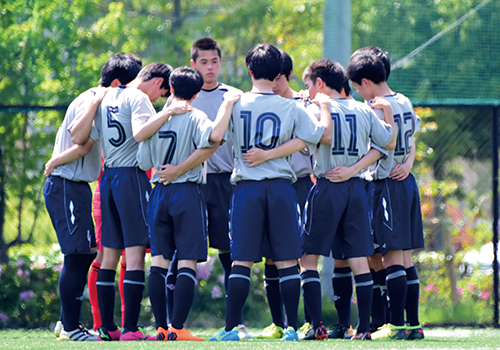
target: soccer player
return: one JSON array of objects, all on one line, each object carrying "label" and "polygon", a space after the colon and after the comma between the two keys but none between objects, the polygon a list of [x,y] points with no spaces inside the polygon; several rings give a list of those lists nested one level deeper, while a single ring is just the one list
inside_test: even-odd
[{"label": "soccer player", "polygon": [[[145,247],[149,242],[146,218],[146,206],[151,190],[151,186],[145,173],[139,169],[136,157],[138,144],[134,136],[140,129],[141,125],[157,113],[152,105],[160,96],[167,96],[170,92],[168,81],[172,69],[168,64],[152,63],[141,70],[135,80],[110,91],[99,106],[96,121],[101,137],[105,161],[104,165],[105,169],[101,179],[102,243],[104,247],[104,257],[98,276],[97,283],[99,306],[101,313],[102,326],[99,330],[99,340],[145,340],[150,338],[138,329],[137,325],[144,286],[144,261]],[[121,253],[125,247],[127,258],[127,268],[124,281],[125,309],[125,322],[123,330],[118,329],[113,319],[114,297],[115,291],[114,284],[116,269]],[[86,113],[72,129],[72,137],[79,142],[85,142],[94,117],[93,113]]]},{"label": "soccer player", "polygon": [[[269,242],[273,259],[278,268],[281,293],[288,319],[289,327],[284,333],[283,340],[298,340],[297,330],[297,312],[300,293],[300,279],[297,268],[297,260],[300,256],[299,213],[296,195],[291,184],[296,177],[286,156],[305,148],[306,143],[310,150],[314,148],[318,142],[329,143],[331,136],[331,120],[327,110],[328,101],[324,98],[321,103],[323,111],[319,122],[295,101],[283,98],[272,93],[273,80],[282,72],[283,59],[280,50],[269,44],[261,44],[249,51],[246,57],[247,68],[252,81],[252,90],[244,95],[232,108],[223,102],[216,121],[216,129],[220,115],[223,121],[230,117],[231,124],[227,133],[234,141],[234,156],[235,166],[230,181],[236,185],[231,202],[231,255],[233,265],[229,279],[227,295],[226,326],[219,334],[209,339],[215,341],[240,340],[236,327],[241,319],[242,310],[249,291],[250,273],[253,262],[261,259],[264,236]],[[259,164],[247,165],[243,157],[252,150],[261,150],[271,150],[272,159]]]},{"label": "soccer player", "polygon": [[[98,139],[98,135],[94,130],[84,145],[77,145],[72,142],[69,130],[74,122],[87,108],[93,99],[100,101],[104,96],[106,91],[93,88],[83,93],[72,102],[58,131],[52,157],[46,164],[45,175],[48,177],[44,186],[45,203],[58,237],[62,252],[65,256],[59,283],[59,292],[61,300],[63,328],[59,335],[59,339],[84,341],[97,340],[95,336],[89,334],[87,330],[79,324],[82,296],[90,265],[95,256],[96,242],[91,210],[92,194],[88,183],[94,181],[99,177],[102,151],[99,143],[95,143]],[[100,87],[116,86],[128,83],[135,78],[140,69],[136,62],[122,54],[110,58],[101,71]]]},{"label": "soccer player", "polygon": [[[390,70],[390,64],[381,67],[373,63],[382,56],[388,63],[388,57],[379,49],[371,47],[358,50],[352,55],[348,69],[348,75],[354,87],[367,102],[378,96],[383,96],[391,103],[396,126],[397,142],[396,148],[390,152],[388,158],[383,160],[373,175],[374,180],[370,188],[373,218],[371,222],[380,253],[371,258],[372,265],[379,265],[381,253],[386,276],[387,295],[390,302],[389,312],[390,316],[389,323],[372,335],[374,339],[389,337],[393,339],[422,339],[424,335],[418,320],[418,292],[419,288],[418,277],[412,261],[411,250],[424,247],[422,222],[418,189],[415,179],[410,172],[415,152],[414,136],[420,125],[420,119],[415,115],[412,104],[405,96],[393,92],[388,86],[386,77]],[[406,307],[407,313],[407,320],[410,325],[406,328],[404,314]],[[409,302],[405,299],[410,295]]]},{"label": "soccer player", "polygon": [[[310,193],[306,207],[305,221],[302,232],[304,254],[300,260],[302,285],[304,297],[311,316],[316,339],[326,339],[328,335],[322,321],[321,306],[321,289],[317,265],[319,255],[328,256],[331,252],[335,259],[347,259],[354,275],[358,300],[359,323],[355,339],[370,340],[369,326],[372,296],[372,281],[367,259],[373,252],[373,246],[370,235],[369,209],[364,180],[357,174],[349,180],[339,183],[332,183],[324,177],[326,172],[340,165],[350,166],[360,160],[371,142],[381,147],[394,147],[395,139],[390,125],[380,121],[371,108],[356,101],[342,98],[340,94],[345,80],[345,73],[341,65],[328,59],[322,59],[310,65],[309,78],[305,82],[312,99],[320,91],[331,97],[331,117],[333,121],[332,142],[326,146],[320,145],[317,154],[313,173],[318,180],[314,188]],[[372,108],[382,108],[386,117],[390,120],[392,115],[390,104],[381,98],[372,104]]]}]

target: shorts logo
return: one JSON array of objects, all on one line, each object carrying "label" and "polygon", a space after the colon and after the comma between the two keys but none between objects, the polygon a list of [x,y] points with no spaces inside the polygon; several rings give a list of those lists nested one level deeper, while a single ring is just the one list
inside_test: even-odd
[{"label": "shorts logo", "polygon": [[148,191],[146,191],[145,194],[146,202],[150,202],[149,201],[150,196]]},{"label": "shorts logo", "polygon": [[334,301],[338,301],[340,298],[340,296],[336,295],[334,295]]},{"label": "shorts logo", "polygon": [[74,226],[75,221],[75,217],[73,211],[74,213],[74,206],[73,201],[70,201],[69,207],[71,215],[71,222]]},{"label": "shorts logo", "polygon": [[386,221],[390,220],[389,219],[389,213],[387,211],[387,203],[385,197],[382,200],[382,204],[384,208],[384,216]]}]

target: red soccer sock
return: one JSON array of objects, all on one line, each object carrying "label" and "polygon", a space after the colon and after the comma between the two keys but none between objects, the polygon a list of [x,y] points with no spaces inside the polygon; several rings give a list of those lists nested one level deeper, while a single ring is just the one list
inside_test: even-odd
[{"label": "red soccer sock", "polygon": [[101,317],[99,307],[97,291],[96,283],[98,274],[101,264],[94,261],[91,266],[88,276],[88,283],[89,297],[91,305],[91,310],[93,318],[93,329],[96,330],[101,327]]},{"label": "red soccer sock", "polygon": [[120,263],[121,269],[120,267],[119,278],[119,290],[121,301],[121,305],[122,323],[122,327],[124,327],[125,319],[125,311],[124,290],[124,282],[126,269],[127,265],[125,264]]}]

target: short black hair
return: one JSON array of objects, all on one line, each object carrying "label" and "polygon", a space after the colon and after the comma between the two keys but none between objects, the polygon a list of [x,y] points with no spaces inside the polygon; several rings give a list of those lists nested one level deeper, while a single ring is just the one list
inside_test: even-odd
[{"label": "short black hair", "polygon": [[309,67],[310,75],[310,79],[314,85],[316,82],[317,78],[321,78],[329,88],[333,89],[340,93],[342,90],[345,78],[345,72],[342,66],[337,62],[335,62],[327,58],[325,58],[312,63]]},{"label": "short black hair", "polygon": [[118,54],[110,58],[104,66],[101,71],[101,77],[99,82],[100,86],[109,87],[114,80],[118,79],[123,86],[127,84],[136,78],[141,69],[141,67],[137,62],[133,60],[128,56],[124,54]]},{"label": "short black hair", "polygon": [[164,79],[160,88],[166,89],[169,91],[163,96],[167,98],[170,94],[170,90],[169,79],[172,72],[172,68],[170,65],[162,63],[151,63],[143,68],[139,73],[137,77],[142,79],[144,81],[148,81],[154,78],[158,77]]},{"label": "short black hair", "polygon": [[194,42],[191,48],[191,57],[194,62],[195,62],[199,55],[199,51],[205,51],[216,50],[218,54],[219,58],[221,58],[221,49],[219,45],[216,41],[212,39],[207,37],[208,38],[203,38],[198,40]]},{"label": "short black hair", "polygon": [[349,83],[349,79],[348,78],[346,73],[343,85],[344,91],[344,92],[346,96],[347,97],[351,95],[351,88]]},{"label": "short black hair", "polygon": [[291,72],[293,71],[293,62],[291,58],[285,51],[281,50],[280,50],[283,60],[283,65],[281,73],[283,75],[285,75],[286,79],[289,80]]},{"label": "short black hair", "polygon": [[143,63],[142,59],[135,55],[136,54],[128,53],[124,53],[124,55],[128,56],[130,59],[138,63],[141,67],[142,68]]},{"label": "short black hair", "polygon": [[179,99],[188,101],[192,99],[201,89],[204,83],[202,75],[195,67],[178,67],[171,73],[170,78],[170,86],[174,89],[173,96]]},{"label": "short black hair", "polygon": [[386,72],[382,60],[378,57],[374,55],[370,54],[358,54],[352,56],[349,63],[347,71],[348,78],[352,81],[358,84],[361,84],[362,79],[367,79],[371,81],[376,84],[386,81]]},{"label": "short black hair", "polygon": [[246,61],[247,69],[252,71],[255,79],[264,79],[272,81],[282,72],[283,63],[283,59],[279,49],[270,44],[259,44],[248,52],[246,56]]},{"label": "short black hair", "polygon": [[382,60],[386,73],[386,80],[388,80],[391,70],[391,65],[390,60],[388,56],[388,53],[383,51],[382,49],[374,46],[368,46],[359,49],[354,52],[351,57],[355,55],[362,54],[370,54],[378,57]]}]

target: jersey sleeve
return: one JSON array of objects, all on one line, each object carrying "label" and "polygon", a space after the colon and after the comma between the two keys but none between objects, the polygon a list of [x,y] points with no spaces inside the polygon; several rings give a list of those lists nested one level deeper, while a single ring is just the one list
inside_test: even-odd
[{"label": "jersey sleeve", "polygon": [[152,160],[151,147],[151,138],[148,139],[140,143],[139,146],[137,154],[137,158],[138,164],[141,169],[145,171],[147,171],[154,167]]},{"label": "jersey sleeve", "polygon": [[142,94],[134,98],[131,102],[131,114],[132,132],[135,134],[146,121],[152,116],[156,114],[156,111],[146,95]]},{"label": "jersey sleeve", "polygon": [[381,120],[377,116],[373,110],[369,107],[366,110],[369,115],[371,127],[370,138],[372,142],[372,148],[374,143],[375,144],[381,147],[386,147],[390,142],[392,138],[392,127]]},{"label": "jersey sleeve", "polygon": [[[320,125],[316,116],[316,113],[313,108],[307,108],[303,107],[302,103],[297,103],[297,122],[294,131],[294,135],[298,138],[302,139],[306,144],[310,155],[313,153],[323,134],[325,127]],[[318,115],[319,117],[319,110]]]},{"label": "jersey sleeve", "polygon": [[213,122],[209,120],[205,113],[201,112],[202,111],[197,111],[196,116],[196,123],[197,123],[193,137],[194,144],[196,145],[196,148],[205,148],[212,147],[215,143],[209,140],[209,139],[213,126]]},{"label": "jersey sleeve", "polygon": [[[75,116],[67,128],[67,130],[69,133],[76,123],[80,118],[84,114],[91,103],[91,97],[83,99],[82,98],[82,102],[78,104],[78,105],[75,109]],[[100,108],[98,108],[92,125],[89,137],[96,141],[100,138],[100,129],[97,128],[98,122],[100,122]]]}]

